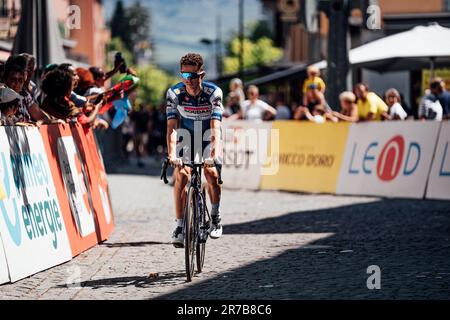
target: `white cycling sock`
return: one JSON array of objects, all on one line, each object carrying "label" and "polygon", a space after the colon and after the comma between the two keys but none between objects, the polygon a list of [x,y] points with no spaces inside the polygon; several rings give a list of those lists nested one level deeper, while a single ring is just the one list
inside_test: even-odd
[{"label": "white cycling sock", "polygon": [[177,227],[183,227],[184,223],[184,219],[176,219],[177,225]]}]

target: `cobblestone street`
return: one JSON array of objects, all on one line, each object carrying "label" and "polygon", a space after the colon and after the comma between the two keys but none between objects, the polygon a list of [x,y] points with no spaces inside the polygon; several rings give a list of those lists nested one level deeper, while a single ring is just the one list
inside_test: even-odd
[{"label": "cobblestone street", "polygon": [[[184,263],[184,250],[174,248],[169,242],[174,223],[174,213],[171,187],[163,184],[157,177],[132,175],[109,175],[110,192],[115,215],[116,229],[109,240],[83,253],[69,262],[12,284],[0,286],[1,299],[401,299],[450,299],[450,202],[440,201],[394,200],[379,198],[300,194],[281,192],[224,191],[222,202],[224,236],[219,240],[208,240],[204,272],[197,275],[191,283],[185,282]],[[366,283],[368,277],[367,268],[375,264],[381,269],[381,290],[368,290]]]}]

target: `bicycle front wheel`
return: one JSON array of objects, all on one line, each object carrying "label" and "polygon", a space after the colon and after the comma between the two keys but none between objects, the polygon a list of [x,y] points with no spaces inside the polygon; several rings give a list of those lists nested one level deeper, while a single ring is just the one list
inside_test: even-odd
[{"label": "bicycle front wheel", "polygon": [[196,222],[196,212],[197,208],[196,195],[194,191],[194,188],[190,187],[187,193],[185,209],[184,217],[185,225],[185,235],[184,239],[185,243],[185,262],[187,281],[191,282],[194,274],[194,263],[196,248],[197,241]]},{"label": "bicycle front wheel", "polygon": [[201,228],[200,232],[203,238],[202,241],[197,241],[196,252],[196,256],[197,272],[201,274],[203,267],[205,258],[206,240],[207,236],[206,234],[209,230],[209,226],[207,221],[206,210],[206,193],[205,186],[202,186],[202,196],[198,198],[199,203],[199,207],[201,211],[198,216],[199,218],[199,222],[198,224]]}]

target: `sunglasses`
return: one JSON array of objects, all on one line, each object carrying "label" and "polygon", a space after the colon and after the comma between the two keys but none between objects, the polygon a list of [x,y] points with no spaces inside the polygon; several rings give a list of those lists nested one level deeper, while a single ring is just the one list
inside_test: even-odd
[{"label": "sunglasses", "polygon": [[181,77],[186,80],[192,79],[196,79],[203,75],[204,73],[203,71],[198,73],[192,72],[180,72]]}]

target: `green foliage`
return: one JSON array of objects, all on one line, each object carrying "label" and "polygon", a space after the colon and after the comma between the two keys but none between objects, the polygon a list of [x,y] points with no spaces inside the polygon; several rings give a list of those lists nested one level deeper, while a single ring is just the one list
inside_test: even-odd
[{"label": "green foliage", "polygon": [[165,93],[168,88],[175,83],[176,79],[172,77],[162,70],[158,68],[154,65],[149,64],[138,68],[137,71],[138,76],[140,79],[138,90],[136,103],[150,103],[154,105],[158,105],[165,97]]},{"label": "green foliage", "polygon": [[[243,55],[244,69],[246,69],[257,66],[266,65],[279,60],[283,55],[283,50],[274,46],[272,40],[266,37],[263,37],[254,42],[247,38],[244,38],[243,51]],[[231,41],[229,47],[229,56],[223,59],[225,73],[234,73],[239,71],[239,64],[240,42],[238,37],[234,37]]]}]

